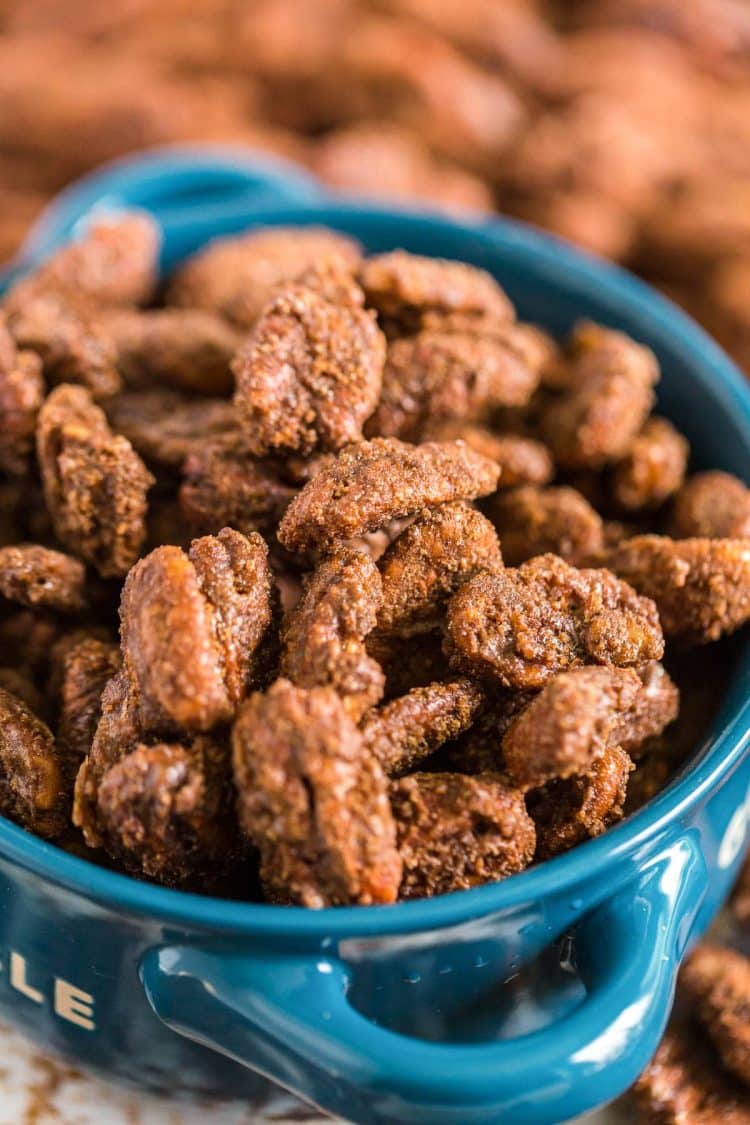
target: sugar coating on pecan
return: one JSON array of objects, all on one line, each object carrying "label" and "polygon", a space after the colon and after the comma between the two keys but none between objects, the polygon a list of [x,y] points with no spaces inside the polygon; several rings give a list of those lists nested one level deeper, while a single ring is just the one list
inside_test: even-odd
[{"label": "sugar coating on pecan", "polygon": [[398,848],[404,865],[400,896],[407,899],[451,892],[502,879],[521,871],[532,861],[535,844],[535,826],[526,812],[522,793],[507,783],[499,774],[489,773],[472,776],[450,773],[415,773],[391,783],[391,801],[398,834]]},{"label": "sugar coating on pecan", "polygon": [[0,813],[28,830],[46,838],[53,838],[64,829],[66,822],[66,796],[63,776],[53,735],[47,726],[33,714],[26,704],[4,689],[0,687]]},{"label": "sugar coating on pecan", "polygon": [[668,531],[675,538],[750,538],[750,490],[742,481],[730,474],[716,470],[693,474],[674,498]]},{"label": "sugar coating on pecan", "polygon": [[86,605],[85,567],[79,560],[61,552],[40,545],[22,544],[0,547],[0,595],[21,605],[33,608],[46,608],[67,612],[77,612]]},{"label": "sugar coating on pecan", "polygon": [[489,494],[496,486],[500,467],[460,442],[428,442],[415,446],[394,439],[376,438],[346,448],[307,484],[289,506],[279,527],[278,537],[282,545],[295,552],[317,547],[324,549],[339,540],[352,538],[384,526],[394,519],[412,515],[424,508],[462,499],[467,500]]},{"label": "sugar coating on pecan", "polygon": [[239,702],[266,672],[264,646],[275,615],[273,582],[264,541],[256,533],[247,537],[227,527],[217,535],[195,540],[187,553],[174,546],[162,546],[138,562],[129,572],[123,590],[120,609],[123,659],[134,695],[138,720],[142,730],[167,733],[183,729],[202,732],[231,719]]},{"label": "sugar coating on pecan", "polygon": [[612,495],[617,505],[626,512],[657,509],[679,490],[684,480],[689,453],[689,443],[670,422],[660,417],[653,417],[648,419],[634,439],[625,457],[614,466],[612,481]]},{"label": "sugar coating on pecan", "polygon": [[553,678],[512,722],[502,739],[502,755],[507,769],[515,783],[524,790],[539,787],[556,778],[563,779],[589,772],[596,761],[604,754],[619,719],[633,707],[642,685],[635,670],[612,667],[592,666],[572,669]]},{"label": "sugar coating on pecan", "polygon": [[694,950],[680,973],[680,986],[694,1007],[696,1016],[711,1039],[726,1069],[746,1085],[750,1085],[750,1026],[747,1015],[750,1004],[750,960],[739,952],[726,947],[703,943]]},{"label": "sugar coating on pecan", "polygon": [[220,396],[230,394],[234,385],[229,363],[243,340],[241,333],[221,317],[207,310],[168,308],[148,310],[117,310],[107,315],[103,323],[114,341],[117,369],[127,387],[148,388],[155,383],[193,394]]},{"label": "sugar coating on pecan", "polygon": [[351,903],[371,904],[395,902],[402,872],[385,775],[334,690],[326,688],[301,689],[281,678],[264,695],[254,694],[240,709],[232,733],[234,770],[242,828],[261,852],[261,876],[267,895],[273,900],[318,907]]},{"label": "sugar coating on pecan", "polygon": [[533,485],[526,485],[516,489],[500,491],[487,502],[486,509],[498,532],[505,560],[508,565],[516,566],[537,555],[552,552],[574,565],[581,565],[587,560],[598,555],[603,545],[603,523],[601,517],[584,496],[575,489],[565,486],[538,487]]},{"label": "sugar coating on pecan", "polygon": [[568,667],[586,663],[637,667],[647,661],[661,658],[665,646],[655,604],[605,569],[576,569],[554,555],[538,556],[517,568],[479,574],[465,583],[448,603],[446,650],[457,668],[514,689],[539,688]]},{"label": "sugar coating on pecan", "polygon": [[37,416],[45,391],[40,357],[29,351],[18,351],[1,312],[0,314],[0,471],[13,476],[25,476],[28,472],[33,451]]},{"label": "sugar coating on pecan", "polygon": [[544,860],[566,851],[585,840],[599,835],[622,818],[627,792],[628,779],[634,765],[626,752],[617,746],[608,746],[592,765],[588,773],[564,779],[555,779],[527,794],[527,807],[536,827],[537,839],[536,860]]},{"label": "sugar coating on pecan", "polygon": [[126,438],[112,432],[104,414],[84,388],[65,384],[52,391],[38,413],[37,448],[45,499],[58,539],[106,577],[123,576],[137,559],[145,538],[146,497],[154,479]]},{"label": "sugar coating on pecan", "polygon": [[104,774],[97,793],[98,818],[105,850],[129,871],[155,879],[166,885],[205,887],[207,880],[215,879],[217,870],[227,871],[244,850],[233,813],[231,766],[228,747],[206,735],[199,735],[188,743],[139,743]]},{"label": "sugar coating on pecan", "polygon": [[722,635],[734,632],[750,619],[750,542],[746,539],[721,539],[691,538],[678,540],[656,535],[641,535],[627,539],[606,554],[607,565],[642,594],[656,603],[665,635],[685,643],[700,644],[716,640]]},{"label": "sugar coating on pecan", "polygon": [[348,547],[339,547],[323,560],[307,580],[300,600],[283,621],[281,632],[281,674],[297,686],[307,688],[328,685],[337,691],[348,714],[356,721],[383,696],[385,678],[380,665],[367,653],[364,641],[375,625],[383,599],[381,576],[376,565],[368,555]]},{"label": "sugar coating on pecan", "polygon": [[264,308],[249,338],[231,364],[236,380],[235,404],[249,449],[259,457],[274,452],[310,454],[316,450],[334,451],[362,437],[362,426],[376,406],[380,394],[386,343],[372,313],[364,310],[357,299],[335,302],[316,288],[296,282],[280,289]]},{"label": "sugar coating on pecan", "polygon": [[653,353],[621,333],[585,322],[576,329],[571,342],[570,368],[566,388],[548,402],[541,418],[541,434],[559,464],[570,469],[589,467],[598,469],[625,456],[643,425],[653,404],[653,388],[659,377],[659,368]]},{"label": "sugar coating on pecan", "polygon": [[272,228],[257,230],[244,235],[217,239],[201,250],[176,271],[166,296],[170,304],[215,310],[240,327],[251,328],[278,285],[294,281],[307,270],[331,259],[353,270],[360,258],[360,248],[356,241],[342,234],[322,228]]},{"label": "sugar coating on pecan", "polygon": [[366,714],[360,726],[366,745],[375,755],[388,776],[396,776],[411,771],[416,764],[427,758],[444,744],[462,734],[473,722],[485,702],[485,692],[469,679],[461,678],[415,688]]},{"label": "sugar coating on pecan", "polygon": [[449,314],[453,313],[505,322],[512,321],[515,315],[511,303],[497,282],[485,271],[462,262],[423,257],[399,249],[366,259],[360,267],[359,280],[365,292],[367,303],[384,316],[392,318],[407,326],[418,325],[421,317],[428,313]]},{"label": "sugar coating on pecan", "polygon": [[446,419],[477,421],[491,416],[493,410],[500,407],[526,405],[538,382],[538,375],[517,353],[490,335],[450,333],[433,330],[394,340],[389,344],[383,375],[382,390],[377,408],[367,424],[366,432],[373,435],[392,436],[411,441],[419,441],[431,435],[431,429]]},{"label": "sugar coating on pecan", "polygon": [[677,717],[680,707],[680,690],[660,662],[653,661],[637,670],[641,684],[632,704],[617,720],[610,736],[611,741],[621,746],[636,763],[651,747],[651,740],[660,735]]},{"label": "sugar coating on pecan", "polygon": [[479,571],[500,569],[503,564],[500,545],[492,523],[468,504],[458,501],[421,512],[386,550],[379,562],[382,579],[383,597],[377,623],[382,632],[410,636],[429,633],[441,624],[448,600],[463,582]]}]

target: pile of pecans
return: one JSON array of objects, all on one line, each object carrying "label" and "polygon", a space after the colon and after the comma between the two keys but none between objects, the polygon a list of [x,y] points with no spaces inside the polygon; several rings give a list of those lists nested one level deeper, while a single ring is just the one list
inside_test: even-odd
[{"label": "pile of pecans", "polygon": [[465,263],[419,257],[400,250],[365,258],[356,240],[332,230],[267,228],[208,244],[157,289],[158,230],[148,217],[133,213],[100,222],[10,289],[3,302],[0,340],[0,811],[23,826],[80,854],[165,884],[316,907],[394,902],[498,881],[597,835],[649,798],[689,756],[721,690],[720,660],[706,648],[750,619],[750,490],[718,470],[686,476],[689,445],[667,420],[651,415],[659,367],[651,351],[617,331],[582,322],[562,347],[538,327],[517,321],[510,300],[490,275]]},{"label": "pile of pecans", "polygon": [[688,1125],[746,1125],[750,1117],[750,959],[746,954],[750,913],[750,863],[746,863],[735,892],[725,940],[699,944],[682,970],[679,981],[677,1011],[657,1053],[629,1095],[629,1107],[638,1113],[638,1119],[650,1123],[684,1123]]}]

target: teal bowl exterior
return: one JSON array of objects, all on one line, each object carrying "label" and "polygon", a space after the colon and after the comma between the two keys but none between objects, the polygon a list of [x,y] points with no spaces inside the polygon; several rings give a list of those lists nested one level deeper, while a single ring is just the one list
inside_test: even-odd
[{"label": "teal bowl exterior", "polygon": [[[0,819],[0,1014],[46,1046],[106,1075],[174,1093],[237,1096],[262,1105],[272,1080],[331,1112],[358,1122],[463,1125],[497,1122],[556,1123],[612,1099],[630,1084],[656,1048],[670,1010],[679,960],[720,908],[736,873],[746,842],[750,785],[750,648],[740,643],[722,711],[685,772],[648,806],[604,836],[506,882],[429,900],[384,907],[316,911],[214,900],[143,884],[69,856]],[[69,189],[47,210],[6,282],[67,239],[96,212],[136,205],[152,211],[163,225],[165,270],[211,238],[261,224],[326,224],[357,235],[371,252],[392,248],[467,260],[494,273],[525,316],[561,333],[582,315],[618,326],[654,348],[663,366],[659,407],[690,437],[698,463],[721,467],[747,478],[750,459],[750,390],[725,355],[680,311],[634,278],[523,225],[496,219],[463,220],[332,200],[299,170],[226,150],[167,149],[110,166]],[[571,936],[578,977],[552,976],[541,1026],[518,1028],[513,1022],[507,982],[564,933]]]}]

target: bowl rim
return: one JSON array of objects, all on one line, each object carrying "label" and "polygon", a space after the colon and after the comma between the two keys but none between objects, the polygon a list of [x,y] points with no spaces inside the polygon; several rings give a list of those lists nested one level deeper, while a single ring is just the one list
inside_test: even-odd
[{"label": "bowl rim", "polygon": [[[641,809],[599,837],[506,880],[448,894],[386,906],[331,907],[320,910],[213,898],[144,882],[67,853],[0,816],[0,857],[52,883],[116,910],[213,931],[315,939],[408,933],[447,928],[496,912],[505,912],[600,875],[603,868],[648,847],[669,823],[678,822],[707,798],[714,786],[735,769],[750,745],[750,642],[736,668],[707,745],[696,760]],[[486,242],[492,251],[520,255],[555,278],[606,294],[612,309],[668,335],[685,352],[690,352],[692,365],[737,414],[747,432],[747,452],[750,457],[750,387],[735,364],[695,321],[660,293],[624,269],[578,249],[559,238],[520,221],[501,216],[456,218],[400,206],[383,206],[324,197],[320,200],[255,211],[249,206],[247,227],[288,222],[324,222],[336,226],[335,214],[356,221],[411,223],[428,231],[440,227]]]}]

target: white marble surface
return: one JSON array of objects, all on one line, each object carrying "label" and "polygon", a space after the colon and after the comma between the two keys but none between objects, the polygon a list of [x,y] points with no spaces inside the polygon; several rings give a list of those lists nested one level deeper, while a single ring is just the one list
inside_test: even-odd
[{"label": "white marble surface", "polygon": [[[10,1028],[0,1023],[0,1125],[208,1125],[281,1125],[286,1119],[281,1104],[272,1116],[262,1118],[237,1103],[222,1106],[187,1105],[136,1094],[85,1076],[67,1066],[38,1053],[33,1046]],[[586,1116],[586,1125],[615,1125],[615,1119],[611,1112]]]}]

